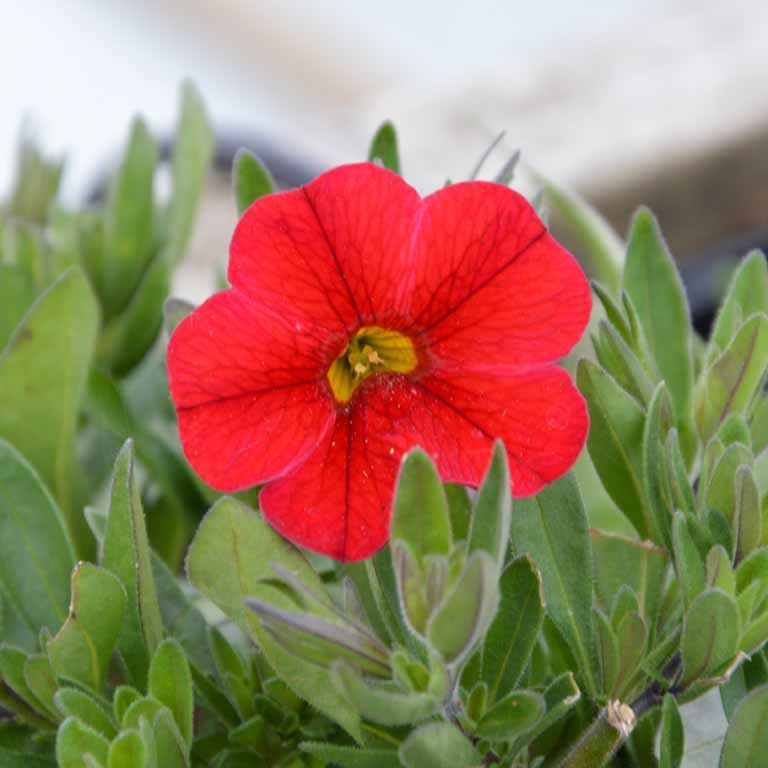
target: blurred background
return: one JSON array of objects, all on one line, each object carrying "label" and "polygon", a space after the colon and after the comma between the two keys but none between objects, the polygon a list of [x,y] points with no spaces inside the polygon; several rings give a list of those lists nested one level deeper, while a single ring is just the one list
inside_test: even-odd
[{"label": "blurred background", "polygon": [[[705,266],[768,240],[768,3],[755,0],[709,3],[698,0],[615,0],[603,2],[476,0],[472,3],[352,0],[313,3],[306,0],[50,0],[0,1],[0,64],[4,73],[0,149],[3,158],[11,159],[21,123],[40,137],[48,151],[67,153],[64,195],[75,202],[92,193],[120,153],[132,112],[141,111],[159,136],[171,136],[179,81],[191,77],[203,94],[217,129],[221,175],[210,186],[191,261],[223,260],[235,216],[226,174],[233,151],[242,144],[256,150],[285,184],[300,183],[330,165],[363,158],[373,131],[387,117],[398,126],[405,176],[423,192],[468,175],[480,154],[503,129],[507,134],[496,150],[496,167],[517,147],[531,166],[588,197],[623,235],[635,205],[644,201],[657,213],[674,253],[684,265],[689,290],[704,297],[717,289],[720,271]],[[208,288],[182,273],[182,289],[190,299],[200,299]],[[0,190],[6,191],[14,169],[9,161],[0,165]]]}]

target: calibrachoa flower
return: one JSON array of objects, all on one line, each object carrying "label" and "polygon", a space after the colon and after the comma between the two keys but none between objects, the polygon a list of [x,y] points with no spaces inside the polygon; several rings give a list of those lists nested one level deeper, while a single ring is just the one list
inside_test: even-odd
[{"label": "calibrachoa flower", "polygon": [[339,559],[354,560],[373,554],[388,538],[391,500],[402,453],[419,444],[433,457],[444,480],[477,486],[488,464],[494,438],[502,438],[509,457],[513,496],[530,495],[571,468],[585,441],[588,423],[584,401],[563,369],[553,366],[581,337],[592,306],[586,277],[574,258],[554,241],[527,201],[506,187],[486,182],[455,183],[423,199],[398,176],[370,163],[332,169],[301,189],[260,198],[245,212],[232,238],[228,276],[232,288],[213,296],[178,325],[167,350],[170,385],[185,454],[203,479],[218,490],[233,491],[264,483],[259,500],[264,515],[288,540]]}]

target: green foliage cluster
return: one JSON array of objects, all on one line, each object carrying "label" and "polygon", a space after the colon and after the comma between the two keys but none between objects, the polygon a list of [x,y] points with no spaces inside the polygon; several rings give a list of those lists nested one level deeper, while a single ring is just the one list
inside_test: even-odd
[{"label": "green foliage cluster", "polygon": [[[677,269],[650,212],[638,211],[625,246],[582,201],[542,179],[543,200],[571,224],[597,279],[591,354],[578,361],[576,379],[589,407],[591,430],[584,465],[531,498],[511,502],[505,451],[498,444],[479,490],[442,483],[429,457],[417,448],[406,455],[398,478],[390,544],[366,562],[342,565],[297,550],[263,522],[250,496],[219,497],[195,478],[178,452],[161,364],[163,319],[172,328],[189,307],[167,299],[172,273],[188,241],[213,144],[209,124],[195,90],[184,88],[169,203],[157,202],[158,148],[142,121],[136,120],[104,206],[71,212],[56,202],[61,163],[47,160],[30,144],[22,148],[17,185],[0,219],[0,606],[0,766],[87,768],[261,767],[298,768],[598,768],[602,765],[680,767],[686,750],[681,705],[717,688],[729,725],[720,749],[722,768],[768,766],[768,526],[768,273],[764,255],[752,252],[735,271],[708,342],[696,336]],[[234,161],[234,193],[240,211],[275,185],[255,155],[242,151]],[[386,123],[372,142],[370,158],[400,172],[397,137]],[[597,504],[612,509],[612,530],[589,528]],[[514,155],[496,178],[508,184],[518,162]]]}]

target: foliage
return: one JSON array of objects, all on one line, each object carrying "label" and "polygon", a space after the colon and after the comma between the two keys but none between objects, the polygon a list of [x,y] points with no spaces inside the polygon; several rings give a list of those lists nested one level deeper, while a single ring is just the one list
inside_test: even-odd
[{"label": "foliage", "polygon": [[[156,200],[157,144],[141,120],[136,120],[104,204],[81,210],[64,209],[55,198],[62,163],[48,161],[30,144],[23,145],[17,184],[0,219],[0,593],[2,608],[0,667],[0,765],[130,768],[273,766],[285,768],[388,768],[675,766],[685,763],[684,704],[718,687],[729,724],[720,761],[725,768],[765,767],[768,753],[768,512],[768,274],[763,254],[751,253],[736,271],[708,342],[696,337],[678,271],[650,211],[638,211],[625,248],[583,202],[546,182],[546,194],[583,234],[608,285],[597,283],[591,354],[579,361],[577,379],[592,418],[587,458],[616,509],[615,531],[589,528],[596,499],[569,474],[530,499],[511,501],[506,451],[498,443],[479,490],[443,485],[430,458],[417,447],[406,455],[398,476],[390,543],[369,560],[343,566],[299,551],[263,522],[252,495],[220,498],[192,475],[176,443],[160,359],[166,341],[160,331],[171,277],[189,239],[212,144],[207,117],[193,88],[184,88],[169,205]],[[241,152],[232,179],[239,211],[275,186],[257,157]],[[399,173],[400,159],[394,127],[386,122],[374,137],[369,156]],[[190,307],[171,301],[164,320],[171,327]],[[517,155],[499,178],[509,182]]]}]

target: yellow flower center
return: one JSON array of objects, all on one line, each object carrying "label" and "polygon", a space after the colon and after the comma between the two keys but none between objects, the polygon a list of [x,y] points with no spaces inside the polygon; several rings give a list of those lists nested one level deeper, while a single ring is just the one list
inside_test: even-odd
[{"label": "yellow flower center", "polygon": [[375,326],[361,328],[349,342],[342,354],[333,362],[328,371],[327,378],[334,396],[338,402],[345,403],[349,401],[357,387],[367,378],[373,374],[390,372],[401,373],[408,373],[414,370],[417,364],[417,357],[411,340],[399,332]]}]

